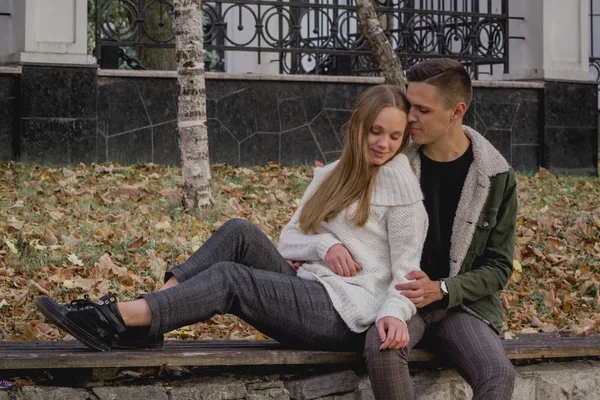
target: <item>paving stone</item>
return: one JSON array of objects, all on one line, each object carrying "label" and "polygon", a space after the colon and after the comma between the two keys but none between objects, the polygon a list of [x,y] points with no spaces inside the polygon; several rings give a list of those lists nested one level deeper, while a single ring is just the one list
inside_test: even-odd
[{"label": "paving stone", "polygon": [[315,400],[357,400],[359,399],[358,394],[357,392],[351,392],[345,394],[322,397]]},{"label": "paving stone", "polygon": [[263,382],[258,382],[250,383],[246,385],[248,390],[263,390],[275,388],[284,388],[283,382],[281,381],[267,381]]},{"label": "paving stone", "polygon": [[241,382],[230,380],[219,380],[215,379],[210,381],[194,383],[179,387],[174,387],[170,392],[170,400],[226,400],[241,399],[245,397],[247,393],[245,385]]},{"label": "paving stone", "polygon": [[600,375],[598,372],[598,363],[594,364],[583,361],[566,364],[542,364],[534,373],[537,377],[536,395],[535,400],[549,399],[566,400],[600,400]]},{"label": "paving stone", "polygon": [[307,400],[326,396],[334,394],[341,394],[355,390],[358,386],[357,375],[352,371],[345,371],[336,373],[301,379],[284,382],[284,385],[288,390],[292,399]]},{"label": "paving stone", "polygon": [[271,388],[271,389],[251,391],[247,392],[245,399],[248,400],[290,400],[289,392],[284,388]]},{"label": "paving stone", "polygon": [[430,382],[426,384],[417,385],[418,400],[447,400],[451,399],[452,394],[453,390],[451,382],[446,381],[439,383]]},{"label": "paving stone", "polygon": [[56,387],[25,386],[10,392],[10,396],[11,400],[63,400],[67,399],[72,400],[89,400],[95,398],[87,390],[83,389]]},{"label": "paving stone", "polygon": [[133,399],[162,400],[168,400],[168,397],[163,388],[159,386],[136,386],[134,387],[103,387],[93,388],[92,390],[97,397],[101,400],[110,400]]},{"label": "paving stone", "polygon": [[470,385],[461,379],[454,381],[452,386],[453,399],[469,399],[472,397],[473,393]]},{"label": "paving stone", "polygon": [[515,382],[515,386],[512,398],[516,400],[519,399],[535,399],[536,387],[536,379],[534,375],[525,373],[523,374],[517,373]]},{"label": "paving stone", "polygon": [[366,388],[359,389],[357,392],[357,400],[375,400],[375,398],[371,387],[364,387]]}]

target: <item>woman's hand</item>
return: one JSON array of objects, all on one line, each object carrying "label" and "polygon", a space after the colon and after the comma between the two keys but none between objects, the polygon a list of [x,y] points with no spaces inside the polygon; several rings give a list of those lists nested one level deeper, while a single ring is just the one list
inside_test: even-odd
[{"label": "woman's hand", "polygon": [[377,327],[380,338],[382,342],[380,349],[381,350],[387,349],[394,350],[402,348],[408,345],[410,338],[407,326],[404,322],[394,317],[384,317],[377,322]]},{"label": "woman's hand", "polygon": [[357,272],[361,270],[361,267],[356,263],[346,247],[340,244],[336,244],[328,250],[325,256],[325,261],[330,270],[335,274],[346,277],[356,276]]},{"label": "woman's hand", "polygon": [[298,270],[303,264],[303,262],[301,261],[299,261],[287,259],[286,260],[290,266],[296,270]]}]

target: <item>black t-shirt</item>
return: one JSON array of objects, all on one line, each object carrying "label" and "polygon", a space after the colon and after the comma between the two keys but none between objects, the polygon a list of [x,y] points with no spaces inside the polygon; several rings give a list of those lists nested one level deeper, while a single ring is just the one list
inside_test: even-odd
[{"label": "black t-shirt", "polygon": [[421,186],[424,196],[424,203],[429,219],[429,227],[421,259],[421,268],[431,280],[438,280],[449,276],[450,260],[450,251],[452,228],[465,179],[473,159],[472,144],[467,151],[457,159],[449,162],[439,162],[430,160],[421,150],[420,154],[421,164]]}]

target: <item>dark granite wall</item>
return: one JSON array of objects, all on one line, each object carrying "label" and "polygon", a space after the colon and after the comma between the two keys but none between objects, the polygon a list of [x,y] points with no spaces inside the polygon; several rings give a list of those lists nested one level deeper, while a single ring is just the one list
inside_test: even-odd
[{"label": "dark granite wall", "polygon": [[539,89],[519,89],[489,88],[474,88],[473,100],[465,119],[465,124],[472,126],[488,139],[503,155],[515,169],[524,172],[536,171],[542,163],[541,154],[541,140],[543,133],[543,91]]},{"label": "dark granite wall", "polygon": [[90,163],[98,159],[99,146],[96,140],[97,103],[97,69],[93,67],[33,66],[23,66],[21,77],[21,132],[20,157],[22,161],[56,164]]},{"label": "dark granite wall", "polygon": [[[338,134],[340,126],[349,119],[352,104],[360,93],[368,85],[361,85],[255,81],[207,80],[207,108],[210,156],[212,163],[228,163],[238,165],[257,165],[272,161],[288,165],[312,163],[316,160],[331,162],[339,156],[341,142]],[[106,155],[100,161],[113,160],[124,162],[152,161],[157,163],[178,164],[179,158],[176,132],[177,88],[175,79],[147,79],[99,78],[98,131],[101,139],[106,141]]]},{"label": "dark granite wall", "polygon": [[[53,164],[83,163],[115,161],[124,164],[142,162],[177,165],[179,160],[176,124],[177,100],[177,83],[175,78],[151,78],[97,77],[97,69],[41,66],[23,66],[22,75],[0,75],[0,160],[14,159]],[[312,164],[315,160],[330,162],[339,157],[342,144],[340,128],[350,118],[352,105],[368,84],[207,79],[207,106],[210,158],[212,163],[227,163],[235,165],[257,165],[272,161],[285,165]],[[542,165],[556,172],[597,173],[598,129],[597,90],[594,84],[546,82],[545,89],[475,87],[472,103],[464,122],[475,128],[492,142],[517,170],[530,173]],[[12,136],[18,138],[12,146]]]},{"label": "dark granite wall", "polygon": [[19,75],[6,74],[0,76],[0,161],[8,161],[12,159],[15,149],[18,145],[18,128],[19,112],[18,108],[19,94],[19,85],[20,79]]},{"label": "dark granite wall", "polygon": [[572,173],[597,174],[598,158],[598,112],[595,106],[598,102],[598,85],[594,83],[546,82],[544,89],[545,106],[543,147],[545,160],[553,172]]}]

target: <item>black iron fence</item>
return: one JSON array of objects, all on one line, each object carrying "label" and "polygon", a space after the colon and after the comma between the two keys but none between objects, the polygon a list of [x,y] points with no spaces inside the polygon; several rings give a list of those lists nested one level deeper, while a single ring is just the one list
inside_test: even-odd
[{"label": "black iron fence", "polygon": [[[320,0],[298,1],[258,0],[213,0],[204,3],[204,41],[207,57],[220,71],[227,68],[227,52],[247,52],[249,63],[264,63],[266,53],[276,53],[280,73],[299,74],[370,75],[379,74],[379,67],[360,31],[353,0]],[[495,65],[502,66],[507,73],[508,65],[508,0],[371,0],[376,3],[381,25],[404,66],[409,67],[419,60],[434,57],[452,57],[464,63],[475,78]],[[175,25],[172,0],[96,0],[96,55],[102,68],[116,68],[125,59],[141,61],[126,64],[142,68],[145,52],[158,48],[169,49],[174,47]]]}]

